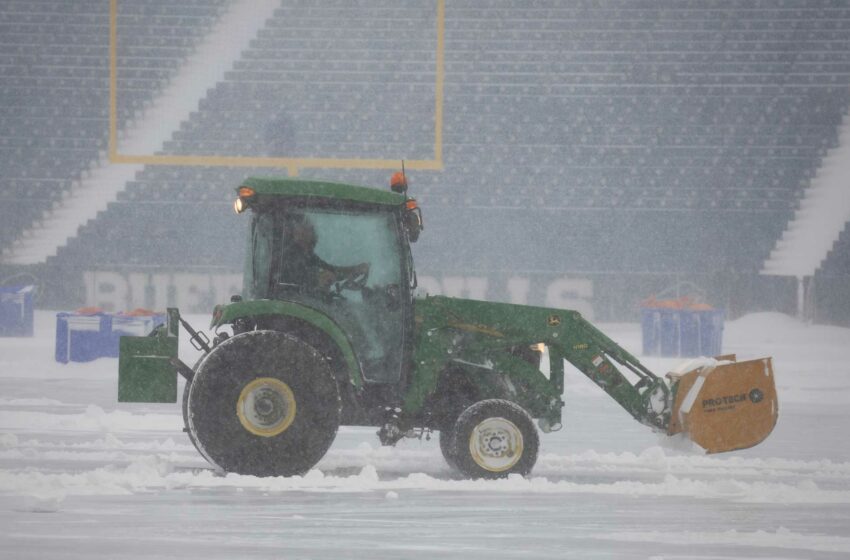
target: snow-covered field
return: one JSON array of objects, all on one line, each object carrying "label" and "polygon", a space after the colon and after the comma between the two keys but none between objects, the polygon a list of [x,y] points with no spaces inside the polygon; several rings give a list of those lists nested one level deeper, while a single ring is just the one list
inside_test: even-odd
[{"label": "snow-covered field", "polygon": [[[0,339],[0,558],[13,560],[55,558],[370,558],[642,558],[667,559],[774,558],[850,558],[850,449],[846,434],[850,421],[850,329],[805,325],[780,314],[755,314],[727,323],[723,349],[745,358],[773,355],[781,409],[779,424],[767,441],[753,449],[709,457],[640,426],[578,372],[569,372],[563,431],[541,436],[541,455],[532,477],[495,481],[459,480],[444,463],[435,440],[405,440],[395,448],[380,448],[372,429],[342,428],[329,454],[305,477],[269,479],[217,474],[208,469],[183,432],[179,405],[120,405],[116,402],[117,359],[102,359],[86,364],[57,364],[53,357],[55,314],[38,312],[34,339]],[[640,352],[640,334],[637,324],[602,325],[601,329],[632,352]],[[660,374],[672,368],[678,361],[646,358],[646,365]],[[191,347],[183,341],[183,361],[193,362]],[[208,319],[200,316],[191,322],[203,326]]]}]

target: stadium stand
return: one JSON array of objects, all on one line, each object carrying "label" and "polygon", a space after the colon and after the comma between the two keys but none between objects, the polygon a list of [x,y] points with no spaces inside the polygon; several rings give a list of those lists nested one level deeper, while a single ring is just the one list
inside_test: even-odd
[{"label": "stadium stand", "polygon": [[823,273],[838,276],[850,276],[850,222],[845,227],[822,268]]},{"label": "stadium stand", "polygon": [[[55,207],[93,163],[103,158],[108,143],[108,42],[109,36],[108,3],[101,0],[82,0],[71,2],[55,0],[17,1],[11,0],[0,6],[0,121],[0,198],[0,247],[7,246],[46,211]],[[123,103],[118,108],[118,128],[138,115],[152,97],[177,70],[182,59],[213,22],[225,1],[192,0],[174,8],[169,1],[122,2],[118,26],[122,39],[119,45],[118,91]]]},{"label": "stadium stand", "polygon": [[811,300],[811,308],[810,319],[819,322],[848,325],[850,314],[850,221],[845,226],[823,264],[811,280],[809,284],[809,296]]},{"label": "stadium stand", "polygon": [[[850,106],[850,6],[836,1],[636,0],[467,0],[446,2],[442,171],[409,172],[413,191],[426,211],[428,243],[416,248],[421,269],[438,274],[472,270],[481,274],[564,272],[580,274],[757,274],[827,152],[837,144],[837,127]],[[197,112],[176,131],[161,153],[171,155],[433,159],[435,155],[436,8],[434,2],[366,2],[285,0],[222,82],[200,100]],[[0,76],[0,148],[4,167],[0,243],[4,245],[54,203],[103,151],[107,140],[107,4],[101,0],[10,2],[2,9],[3,65],[13,70]],[[146,166],[114,204],[47,263],[59,269],[142,267],[240,268],[244,224],[228,211],[232,188],[247,174],[286,174],[284,169]],[[189,50],[229,4],[223,0],[174,3],[148,0],[119,3],[119,125],[142,116],[146,101],[174,75]],[[389,172],[363,169],[300,169],[299,175],[384,186]],[[150,237],[168,240],[168,252],[156,247]]]}]

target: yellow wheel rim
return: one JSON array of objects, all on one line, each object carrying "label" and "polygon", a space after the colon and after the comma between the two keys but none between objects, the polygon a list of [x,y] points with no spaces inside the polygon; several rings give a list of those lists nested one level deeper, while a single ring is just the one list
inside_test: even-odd
[{"label": "yellow wheel rim", "polygon": [[252,434],[263,437],[273,437],[285,431],[293,423],[296,413],[296,400],[290,387],[286,383],[274,378],[265,377],[255,379],[246,385],[242,390],[237,401],[236,412],[242,426]]},{"label": "yellow wheel rim", "polygon": [[477,465],[490,472],[504,472],[515,466],[522,456],[523,450],[523,438],[521,430],[512,422],[504,418],[498,417],[492,417],[484,420],[474,427],[470,436],[469,447],[471,456]]}]

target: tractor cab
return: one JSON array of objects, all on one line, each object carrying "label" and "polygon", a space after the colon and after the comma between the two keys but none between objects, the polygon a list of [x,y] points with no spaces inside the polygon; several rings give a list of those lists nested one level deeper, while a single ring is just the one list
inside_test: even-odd
[{"label": "tractor cab", "polygon": [[404,349],[412,330],[412,291],[416,283],[409,246],[421,228],[421,215],[414,201],[401,192],[378,191],[349,185],[287,179],[250,178],[240,187],[235,205],[237,212],[253,210],[244,276],[244,298],[248,301],[273,301],[290,302],[319,312],[330,319],[345,333],[365,383],[398,384],[402,380]]}]

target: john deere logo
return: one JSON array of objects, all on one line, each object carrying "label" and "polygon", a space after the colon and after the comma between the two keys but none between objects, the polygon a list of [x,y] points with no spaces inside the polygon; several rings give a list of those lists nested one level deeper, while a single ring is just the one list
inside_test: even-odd
[{"label": "john deere logo", "polygon": [[751,402],[753,403],[757,403],[763,400],[764,394],[760,389],[756,388],[750,391],[748,395]]},{"label": "john deere logo", "polygon": [[561,324],[561,320],[560,316],[556,315],[550,315],[547,321],[549,326],[555,327],[560,325]]}]

